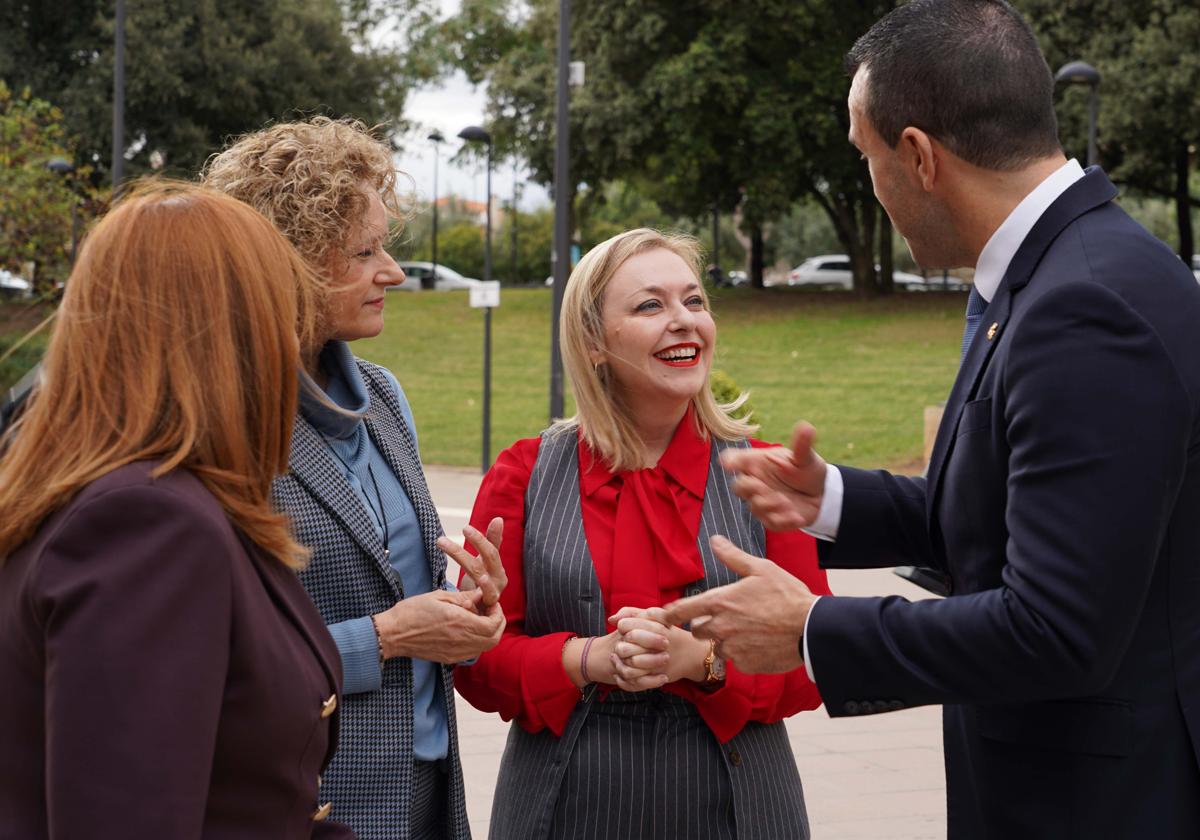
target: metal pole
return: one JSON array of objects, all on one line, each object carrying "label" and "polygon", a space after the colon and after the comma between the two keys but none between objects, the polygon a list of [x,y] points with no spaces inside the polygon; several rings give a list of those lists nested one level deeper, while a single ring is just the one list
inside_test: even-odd
[{"label": "metal pole", "polygon": [[114,192],[118,190],[123,179],[124,149],[124,63],[125,41],[125,0],[116,0],[113,101],[112,152],[112,168],[111,173]]},{"label": "metal pole", "polygon": [[570,22],[570,0],[559,0],[560,15],[557,48],[558,57],[556,99],[556,134],[554,176],[555,200],[554,251],[555,255],[551,331],[550,422],[564,416],[563,369],[560,351],[559,321],[563,295],[570,267],[570,253],[569,204],[571,193],[569,182],[569,123],[568,116],[569,94]]},{"label": "metal pole", "polygon": [[437,253],[438,221],[438,188],[437,181],[440,152],[439,140],[432,139],[436,136],[440,136],[440,132],[429,137],[433,140],[435,151],[433,181],[433,205],[432,228],[432,277],[429,288],[436,288],[438,270]]},{"label": "metal pole", "polygon": [[490,467],[490,401],[491,379],[491,340],[492,306],[484,307],[484,354],[483,377],[483,418],[482,441],[482,472],[486,474]]},{"label": "metal pole", "polygon": [[717,270],[716,273],[720,277],[719,242],[719,213],[718,206],[714,203],[712,210],[712,263]]},{"label": "metal pole", "polygon": [[492,257],[491,250],[492,228],[492,191],[491,186],[492,164],[492,142],[489,138],[487,142],[486,205],[486,227],[484,281],[492,280]]},{"label": "metal pole", "polygon": [[1087,159],[1089,167],[1098,164],[1097,133],[1098,103],[1098,84],[1092,83],[1090,87],[1089,108],[1089,122],[1088,155]]},{"label": "metal pole", "polygon": [[511,282],[518,283],[518,230],[519,184],[517,180],[517,167],[514,161],[513,174],[513,191],[511,223]]},{"label": "metal pole", "polygon": [[[485,307],[484,322],[483,410],[482,449],[482,470],[485,474],[490,467],[490,401],[491,379],[491,307]],[[493,145],[490,136],[487,142],[486,211],[486,226],[484,279],[486,283],[492,280],[492,256],[491,252],[492,230],[492,191],[491,182]]]}]

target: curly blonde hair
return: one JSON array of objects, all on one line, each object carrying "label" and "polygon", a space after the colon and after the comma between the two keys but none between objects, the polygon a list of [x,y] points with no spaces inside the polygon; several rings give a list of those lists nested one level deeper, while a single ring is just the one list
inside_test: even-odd
[{"label": "curly blonde hair", "polygon": [[397,189],[397,175],[390,148],[359,120],[316,117],[306,121],[283,123],[239,137],[223,151],[209,158],[201,174],[201,181],[256,208],[276,225],[315,270],[328,273],[331,259],[345,243],[353,228],[364,220],[368,206],[359,186],[365,181],[378,191],[395,233],[408,215]]}]

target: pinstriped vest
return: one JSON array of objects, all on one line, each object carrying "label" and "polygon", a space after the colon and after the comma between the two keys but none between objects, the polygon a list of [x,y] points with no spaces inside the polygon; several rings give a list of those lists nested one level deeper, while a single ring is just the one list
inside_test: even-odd
[{"label": "pinstriped vest", "polygon": [[[607,633],[605,608],[584,531],[581,507],[577,436],[573,428],[545,432],[526,492],[524,559],[526,606],[524,632],[531,637],[569,630],[581,636],[601,636]],[[783,723],[767,725],[751,722],[723,748],[724,763],[731,780],[738,837],[742,839],[808,838],[808,825],[798,773]],[[515,723],[511,726],[494,799],[490,837],[494,840],[530,840],[547,837],[566,761],[597,697],[594,685],[575,708],[561,739],[548,730],[530,734]],[[705,577],[686,588],[689,595],[735,581],[737,577],[714,556],[708,543],[711,535],[722,534],[747,553],[765,557],[765,531],[732,492],[727,473],[719,466],[719,453],[730,446],[746,447],[749,443],[713,441],[698,538]]]},{"label": "pinstriped vest", "polygon": [[[289,473],[272,483],[274,505],[291,516],[297,540],[312,550],[311,562],[299,575],[327,625],[384,611],[406,596],[399,577],[387,559],[378,532],[317,431],[299,414],[294,424]],[[413,695],[411,659],[399,657],[387,661],[379,690],[343,696],[339,748],[321,780],[321,801],[333,801],[332,818],[348,822],[362,840],[403,840],[407,837],[413,785]],[[443,586],[447,559],[433,542],[442,531],[424,479],[418,452],[390,382],[376,366],[356,358],[371,401],[364,420],[372,443],[379,449],[408,494],[420,523],[434,588]],[[470,837],[457,741],[452,668],[443,667],[441,685],[449,732],[448,755],[449,770],[447,839],[466,840]]]}]

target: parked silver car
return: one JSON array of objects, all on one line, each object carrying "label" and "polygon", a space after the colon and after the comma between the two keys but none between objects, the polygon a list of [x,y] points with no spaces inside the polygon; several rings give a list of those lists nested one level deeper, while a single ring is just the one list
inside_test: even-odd
[{"label": "parked silver car", "polygon": [[[813,286],[818,288],[848,290],[853,289],[853,275],[849,257],[845,255],[824,255],[809,258],[788,273],[788,286]],[[926,280],[918,275],[894,270],[893,277],[895,287],[899,289],[925,289],[928,285]]]},{"label": "parked silver car", "polygon": [[[410,291],[422,291],[427,278],[434,275],[434,263],[415,261],[413,262],[400,262],[399,265],[406,275],[406,280],[402,285],[388,286],[389,290]],[[433,289],[437,291],[456,290],[467,290],[480,284],[481,280],[466,277],[443,265],[437,264],[436,281]]]}]

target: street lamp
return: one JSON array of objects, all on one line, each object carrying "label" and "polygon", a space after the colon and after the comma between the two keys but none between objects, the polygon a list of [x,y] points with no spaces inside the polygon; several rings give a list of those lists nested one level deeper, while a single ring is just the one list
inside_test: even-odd
[{"label": "street lamp", "polygon": [[[492,233],[492,194],[491,181],[493,146],[491,135],[480,126],[469,126],[458,132],[458,137],[468,142],[484,142],[487,148],[486,197],[486,220],[484,282],[490,283],[492,276],[491,245]],[[482,469],[485,473],[490,468],[490,393],[491,371],[491,306],[484,307],[484,353]]]},{"label": "street lamp", "polygon": [[1098,156],[1096,139],[1098,108],[1098,88],[1101,78],[1100,74],[1093,66],[1081,61],[1073,61],[1061,67],[1055,75],[1055,84],[1076,85],[1086,85],[1090,87],[1089,104],[1089,121],[1087,165],[1092,166],[1098,164]]},{"label": "street lamp", "polygon": [[124,157],[125,147],[124,143],[125,59],[125,0],[116,0],[115,17],[113,95],[112,154],[112,167],[111,176],[114,195],[118,194],[124,175]]},{"label": "street lamp", "polygon": [[551,330],[550,423],[564,417],[564,395],[563,366],[560,351],[559,321],[563,296],[570,269],[570,209],[568,205],[572,191],[569,185],[570,170],[569,153],[570,146],[569,127],[570,43],[570,0],[559,0],[555,110],[555,148],[553,176],[555,217],[554,222],[553,252],[554,256]]},{"label": "street lamp", "polygon": [[[438,189],[437,185],[438,165],[440,154],[440,145],[445,139],[441,132],[436,129],[426,137],[434,144],[433,196],[432,237],[432,271],[426,287],[430,289],[436,288],[438,269],[437,248],[438,226]],[[422,283],[427,282],[422,278]]]},{"label": "street lamp", "polygon": [[[72,188],[71,209],[71,241],[70,264],[73,269],[76,259],[78,240],[78,213],[77,208],[78,200]],[[75,172],[75,167],[69,160],[57,156],[50,159],[46,164],[47,169],[65,178],[72,176]]]}]

